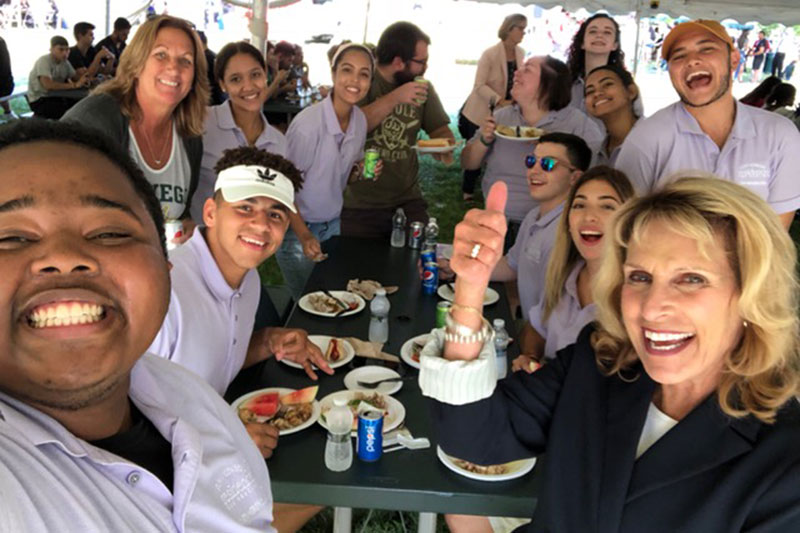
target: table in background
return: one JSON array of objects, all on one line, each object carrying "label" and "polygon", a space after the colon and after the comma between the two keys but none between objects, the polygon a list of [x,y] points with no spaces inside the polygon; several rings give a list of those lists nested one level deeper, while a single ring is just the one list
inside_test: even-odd
[{"label": "table in background", "polygon": [[304,109],[314,103],[309,99],[288,99],[284,97],[270,98],[263,106],[263,112],[269,116],[269,114],[286,116],[286,124],[288,125],[294,117]]},{"label": "table in background", "polygon": [[[436,443],[427,400],[422,397],[416,380],[409,380],[395,396],[406,408],[405,424],[415,437],[429,437],[432,447],[425,450],[402,450],[385,454],[378,462],[368,463],[354,457],[353,465],[347,472],[333,473],[324,466],[325,430],[317,424],[303,431],[282,437],[274,456],[268,461],[274,501],[350,507],[417,511],[433,513],[463,513],[508,516],[530,517],[535,507],[539,481],[535,471],[519,479],[501,482],[481,482],[455,474],[445,467],[436,456]],[[434,323],[438,296],[422,294],[417,268],[418,250],[390,247],[388,242],[338,237],[322,243],[330,258],[315,267],[305,291],[344,289],[349,278],[374,279],[385,285],[399,285],[399,291],[390,296],[389,339],[383,350],[399,356],[402,344],[411,337],[429,332]],[[271,359],[243,371],[232,384],[225,397],[230,401],[254,389],[272,386],[300,388],[314,384],[304,373]],[[340,318],[327,318],[311,315],[295,306],[286,326],[306,329],[310,333],[367,339],[370,309],[366,309],[356,315]],[[344,388],[343,377],[353,366],[338,368],[334,377],[320,373],[318,399]],[[500,295],[499,302],[483,309],[487,319],[504,318],[509,328],[514,328],[502,284],[493,284]],[[418,373],[416,369],[401,363],[400,372]],[[516,344],[509,345],[509,361],[517,354]],[[355,357],[355,365],[365,364],[363,358]],[[382,364],[370,359],[367,364]]]},{"label": "table in background", "polygon": [[75,100],[80,100],[89,95],[90,89],[83,87],[79,88],[69,89],[64,89],[48,91],[44,96],[49,97],[54,97],[65,98]]}]

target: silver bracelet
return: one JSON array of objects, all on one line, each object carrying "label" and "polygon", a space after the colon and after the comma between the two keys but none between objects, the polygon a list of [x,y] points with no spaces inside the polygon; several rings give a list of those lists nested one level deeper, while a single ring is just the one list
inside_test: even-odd
[{"label": "silver bracelet", "polygon": [[483,317],[481,317],[482,327],[477,331],[457,322],[452,318],[451,313],[446,313],[446,324],[444,338],[446,342],[461,344],[471,344],[480,342],[482,343],[486,340],[492,338],[494,332],[488,321]]}]

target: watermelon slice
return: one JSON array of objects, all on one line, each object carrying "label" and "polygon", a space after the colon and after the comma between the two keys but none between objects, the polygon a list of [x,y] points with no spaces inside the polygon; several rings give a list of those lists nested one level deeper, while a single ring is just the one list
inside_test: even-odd
[{"label": "watermelon slice", "polygon": [[274,416],[277,412],[280,406],[279,401],[280,396],[278,392],[271,392],[259,395],[250,399],[239,407],[240,415],[261,423],[265,422]]},{"label": "watermelon slice", "polygon": [[283,405],[291,405],[307,403],[314,401],[318,390],[318,386],[313,386],[292,392],[280,397],[280,403]]}]

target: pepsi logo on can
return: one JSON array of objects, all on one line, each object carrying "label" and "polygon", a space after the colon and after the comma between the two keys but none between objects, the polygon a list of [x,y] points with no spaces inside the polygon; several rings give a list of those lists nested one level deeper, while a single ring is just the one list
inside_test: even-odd
[{"label": "pepsi logo on can", "polygon": [[381,457],[383,449],[383,413],[371,410],[360,413],[358,417],[357,440],[357,454],[360,459],[368,462],[377,461]]},{"label": "pepsi logo on can", "polygon": [[435,294],[438,286],[438,264],[434,262],[423,263],[422,284],[422,289],[424,294]]},{"label": "pepsi logo on can", "polygon": [[423,222],[412,222],[410,226],[408,238],[408,247],[415,249],[421,249],[422,238],[424,227]]}]

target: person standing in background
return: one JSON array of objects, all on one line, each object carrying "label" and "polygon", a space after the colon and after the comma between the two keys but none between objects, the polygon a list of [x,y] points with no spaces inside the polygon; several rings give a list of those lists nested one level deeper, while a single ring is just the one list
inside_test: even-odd
[{"label": "person standing in background", "polygon": [[[426,74],[429,57],[428,50],[430,39],[421,29],[409,22],[397,22],[386,28],[380,38],[376,50],[377,65],[369,92],[361,105],[367,120],[368,135],[366,149],[377,149],[384,164],[382,178],[374,181],[363,180],[350,183],[345,191],[344,207],[341,213],[341,230],[343,235],[374,238],[388,238],[392,228],[392,217],[397,208],[403,208],[409,222],[416,221],[426,223],[428,219],[427,206],[419,185],[419,166],[417,153],[414,149],[419,132],[423,130],[432,138],[456,139],[449,127],[449,119],[433,86],[428,80],[416,81]],[[431,155],[436,159],[448,164],[453,162],[452,152]]]},{"label": "person standing in background", "polygon": [[[523,40],[527,24],[527,18],[521,14],[511,14],[504,19],[498,31],[499,42],[483,52],[478,62],[473,89],[463,106],[459,115],[458,130],[465,140],[469,141],[494,109],[505,107],[513,102],[511,91],[515,72],[524,60],[524,51],[518,44]],[[476,182],[481,173],[480,169],[469,170],[464,169],[462,179],[462,188],[463,200],[467,201],[472,200]]]},{"label": "person standing in background", "polygon": [[751,50],[751,55],[753,56],[752,75],[751,81],[755,82],[759,81],[764,60],[770,48],[769,41],[767,40],[763,31],[759,31],[758,35],[758,39],[754,44]]},{"label": "person standing in background", "polygon": [[785,28],[778,33],[777,43],[774,48],[775,52],[770,71],[772,75],[783,79],[783,64],[786,56],[785,52],[781,51],[788,37],[787,32],[791,30]]},{"label": "person standing in background", "polygon": [[746,69],[747,54],[748,50],[749,29],[743,29],[736,41],[736,45],[740,53],[740,59],[734,74],[734,79],[739,82],[742,82],[742,76]]}]

